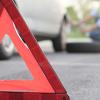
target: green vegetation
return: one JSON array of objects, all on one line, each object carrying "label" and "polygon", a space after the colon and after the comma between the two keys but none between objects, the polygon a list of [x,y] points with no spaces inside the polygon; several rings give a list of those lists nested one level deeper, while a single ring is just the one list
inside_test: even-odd
[{"label": "green vegetation", "polygon": [[[73,25],[71,32],[68,36],[70,38],[85,38],[86,36],[79,31],[78,27],[74,27]],[[67,10],[67,15],[71,18],[69,19],[73,22],[78,22],[79,20],[78,16],[77,15],[77,14],[73,8],[74,7],[68,7]]]},{"label": "green vegetation", "polygon": [[[74,27],[73,25],[71,32],[68,36],[70,38],[87,38],[87,36],[83,33],[81,33],[78,27]],[[78,16],[76,12],[73,7],[68,7],[67,9],[66,7],[67,13],[67,14],[72,22],[78,22],[79,20]],[[90,13],[90,9],[86,9],[86,6],[82,8],[84,18],[86,16]],[[86,24],[86,25],[90,25],[94,23],[96,21],[92,20],[90,22],[89,20]]]},{"label": "green vegetation", "polygon": [[70,38],[86,38],[85,34],[80,32],[78,28],[76,27],[72,27],[71,33],[67,36]]},{"label": "green vegetation", "polygon": [[74,7],[69,6],[71,7],[67,7],[67,14],[70,18],[71,21],[78,21],[79,19],[77,15],[77,14],[73,8]]}]

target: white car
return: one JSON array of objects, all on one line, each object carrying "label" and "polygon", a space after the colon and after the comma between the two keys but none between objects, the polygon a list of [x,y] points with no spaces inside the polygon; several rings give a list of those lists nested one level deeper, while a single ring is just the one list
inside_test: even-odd
[{"label": "white car", "polygon": [[[16,6],[19,10],[26,22],[28,26],[33,34],[37,39],[38,40],[44,40],[48,39],[52,40],[55,51],[61,51],[65,50],[66,40],[66,33],[65,33],[67,25],[67,21],[65,5],[63,1],[64,0],[14,0]],[[13,55],[14,49],[14,47],[8,36],[5,36],[5,37],[0,46],[0,58],[2,59],[9,58]]]}]

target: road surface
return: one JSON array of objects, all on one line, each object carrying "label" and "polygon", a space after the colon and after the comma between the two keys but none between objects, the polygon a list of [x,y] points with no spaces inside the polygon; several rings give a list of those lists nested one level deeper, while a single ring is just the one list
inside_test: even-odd
[{"label": "road surface", "polygon": [[[48,44],[46,44],[44,49],[42,45],[41,46],[44,51],[45,49],[45,53],[48,59],[51,64],[62,82],[66,89],[71,99],[72,100],[100,100],[100,55],[99,53],[89,54],[88,53],[84,54],[69,54],[65,52],[59,53],[54,53],[52,48],[51,43],[48,48]],[[0,79],[15,79],[19,78],[19,79],[23,78],[26,79],[30,79],[32,78],[27,69],[24,65],[25,65],[22,59],[16,54],[13,58],[7,61],[0,61]]]}]

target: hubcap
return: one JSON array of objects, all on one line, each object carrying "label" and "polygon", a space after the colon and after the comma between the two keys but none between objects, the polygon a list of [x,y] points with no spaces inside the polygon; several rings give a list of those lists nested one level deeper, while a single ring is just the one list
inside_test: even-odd
[{"label": "hubcap", "polygon": [[5,50],[6,51],[10,53],[11,52],[14,50],[14,46],[8,35],[5,35],[2,41],[2,45]]}]

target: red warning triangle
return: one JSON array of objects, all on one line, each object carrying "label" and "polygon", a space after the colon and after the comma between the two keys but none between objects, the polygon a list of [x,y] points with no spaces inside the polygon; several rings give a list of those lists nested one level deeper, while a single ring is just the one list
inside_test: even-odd
[{"label": "red warning triangle", "polygon": [[[7,33],[15,45],[16,49],[17,49],[21,56],[24,60],[26,63],[28,67],[31,72],[31,73],[35,78],[34,80],[26,81],[14,81],[16,80],[12,81],[3,81],[1,82],[0,80],[0,89],[3,90],[27,90],[32,91],[34,90],[35,92],[39,91],[44,92],[42,91],[48,92],[46,91],[54,92],[54,91],[47,80],[47,79],[42,71],[42,70],[39,66],[39,65],[35,59],[35,58],[31,53],[27,46],[25,44],[21,39],[20,37],[15,30],[13,23],[6,11],[7,10],[3,9],[2,14],[0,20],[0,28],[1,26],[0,34],[0,38],[2,41],[2,37],[6,34],[4,33]],[[38,53],[37,51],[36,53]],[[5,83],[7,84],[4,84]]]},{"label": "red warning triangle", "polygon": [[[49,100],[50,94],[50,93],[53,94],[58,95],[58,97],[57,97],[56,97],[53,95],[54,98],[56,98],[51,100],[68,100],[68,96],[66,93],[66,91],[55,73],[52,68],[50,64],[48,62],[46,58],[42,52],[35,39],[32,35],[30,31],[25,23],[23,19],[16,8],[12,0],[1,0],[0,5],[0,41],[1,41],[5,34],[6,33],[7,33],[13,42],[17,50],[25,62],[33,77],[35,78],[32,80],[1,80],[0,83],[0,91],[4,91],[11,92],[15,91],[17,92],[24,91],[24,93],[27,92],[37,93],[41,93],[48,94],[45,98],[47,99],[41,99],[44,100]],[[18,29],[19,33],[15,30],[15,26]],[[23,38],[25,42],[24,44],[23,40],[19,37],[21,36]],[[57,99],[58,98],[59,97],[59,98],[65,97],[64,98],[66,99],[61,99]],[[19,100],[25,100],[23,99],[16,99]],[[42,100],[40,99],[33,99],[36,100]],[[59,95],[61,95],[62,93],[62,96]],[[15,99],[10,99],[13,100]],[[27,100],[29,99],[24,99]],[[29,100],[31,100],[30,98]],[[20,36],[19,35],[20,33]]]}]

